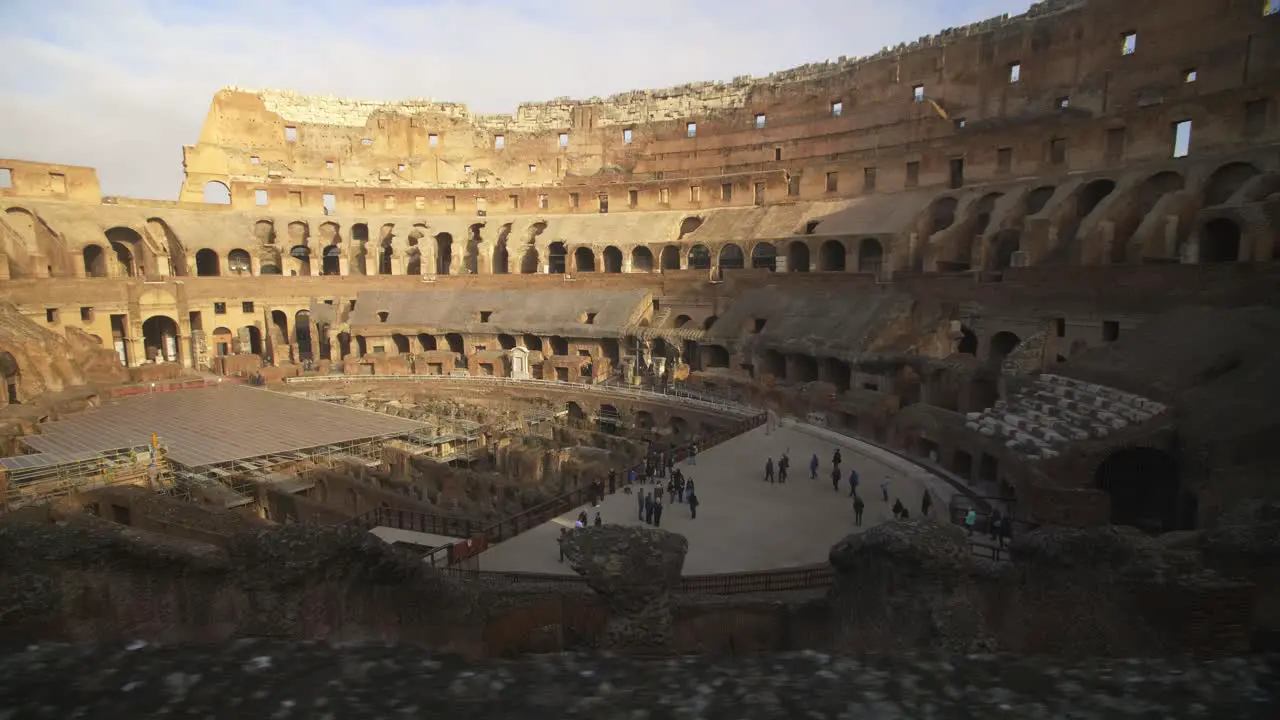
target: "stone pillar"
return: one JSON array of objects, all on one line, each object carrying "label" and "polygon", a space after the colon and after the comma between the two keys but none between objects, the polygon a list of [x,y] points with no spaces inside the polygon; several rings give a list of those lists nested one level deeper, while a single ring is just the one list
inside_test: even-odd
[{"label": "stone pillar", "polygon": [[[0,280],[9,280],[10,276],[8,258],[7,254],[3,252],[0,252]],[[80,263],[77,267],[77,272],[76,277],[80,278],[84,278],[84,272],[83,263]]]},{"label": "stone pillar", "polygon": [[586,584],[601,596],[607,613],[600,649],[608,651],[666,653],[670,651],[673,619],[673,591],[679,587],[688,542],[685,537],[671,532],[618,525],[572,529],[562,537],[565,554],[572,568],[586,579]]},{"label": "stone pillar", "polygon": [[40,253],[33,253],[28,256],[28,260],[31,273],[33,278],[41,279],[50,277],[49,268],[48,256]]},{"label": "stone pillar", "polygon": [[348,276],[350,273],[350,259],[344,254],[339,257],[339,276]]}]

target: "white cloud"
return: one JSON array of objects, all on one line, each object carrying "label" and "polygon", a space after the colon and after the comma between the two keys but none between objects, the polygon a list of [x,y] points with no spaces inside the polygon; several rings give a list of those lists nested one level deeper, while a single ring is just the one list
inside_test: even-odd
[{"label": "white cloud", "polygon": [[218,3],[169,0],[5,0],[0,3],[0,40],[7,58],[0,71],[0,156],[97,167],[106,194],[175,199],[181,179],[181,146],[196,142],[212,94],[222,86],[271,87],[370,99],[425,97],[464,102],[479,112],[511,112],[519,102],[567,95],[578,98],[774,71],[844,55],[855,56],[999,13],[1025,11],[1025,0],[899,0],[743,0],[727,5],[704,0],[370,0],[358,4],[323,0],[223,0]]}]

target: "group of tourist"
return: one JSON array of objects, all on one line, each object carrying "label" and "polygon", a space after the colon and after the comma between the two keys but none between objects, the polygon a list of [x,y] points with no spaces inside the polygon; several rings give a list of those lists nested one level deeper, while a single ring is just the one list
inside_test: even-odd
[{"label": "group of tourist", "polygon": [[[1012,520],[1002,515],[998,509],[993,509],[987,518],[987,533],[993,542],[998,542],[1000,548],[1004,548],[1007,541],[1011,539],[1012,531]],[[964,516],[963,523],[970,537],[974,534],[975,528],[978,523],[978,514],[977,509],[970,507]]]}]

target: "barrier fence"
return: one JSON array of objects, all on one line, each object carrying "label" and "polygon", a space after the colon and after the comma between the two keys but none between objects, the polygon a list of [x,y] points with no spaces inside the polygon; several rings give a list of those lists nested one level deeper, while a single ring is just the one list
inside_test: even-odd
[{"label": "barrier fence", "polygon": [[[688,594],[726,595],[826,589],[833,583],[834,571],[828,563],[782,569],[682,576],[678,592]],[[584,586],[586,582],[582,576],[576,575],[507,571],[481,571],[464,563],[444,570],[450,576],[468,580],[492,580],[510,583]]]}]

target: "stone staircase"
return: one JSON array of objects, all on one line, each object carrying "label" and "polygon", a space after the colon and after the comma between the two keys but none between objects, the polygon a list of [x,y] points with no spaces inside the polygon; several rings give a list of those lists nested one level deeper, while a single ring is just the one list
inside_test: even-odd
[{"label": "stone staircase", "polygon": [[966,414],[966,427],[987,436],[1003,440],[1006,447],[1033,459],[1046,459],[1059,456],[1059,449],[1068,443],[1101,438],[1131,426],[1142,424],[1166,411],[1167,406],[1149,399],[1109,387],[1051,374],[1042,374],[1028,387],[1020,390],[1007,400],[1001,400],[985,411]]}]

